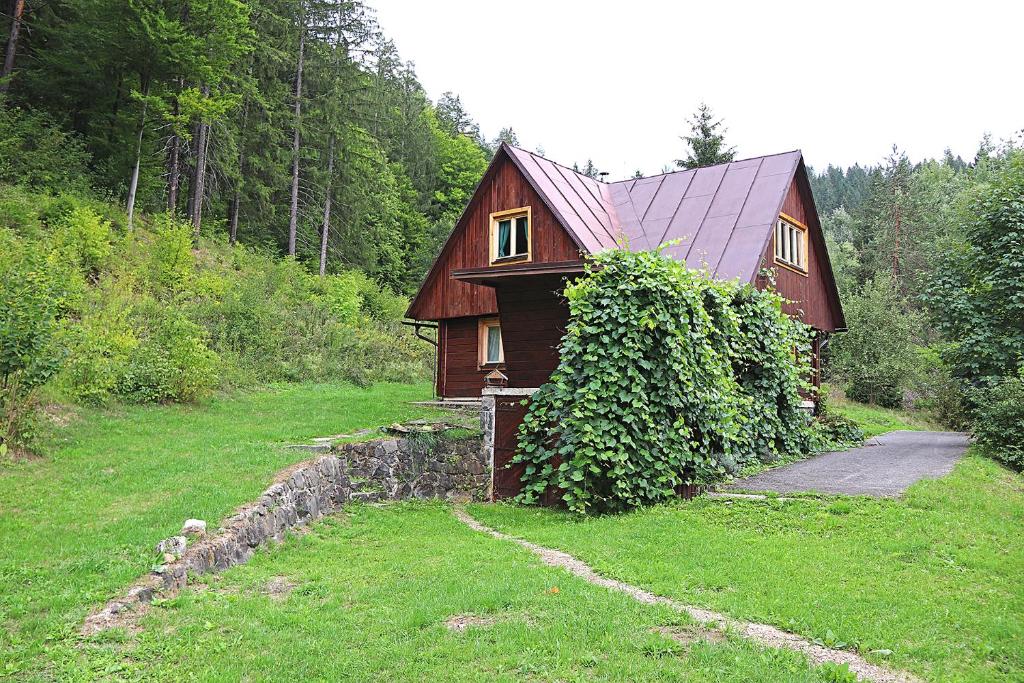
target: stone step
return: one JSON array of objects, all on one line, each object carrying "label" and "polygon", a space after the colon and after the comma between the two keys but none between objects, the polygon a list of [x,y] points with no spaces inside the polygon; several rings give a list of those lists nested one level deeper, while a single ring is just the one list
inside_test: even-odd
[{"label": "stone step", "polygon": [[379,491],[355,491],[350,495],[350,500],[354,502],[369,503],[373,503],[380,502],[384,496],[383,492]]}]

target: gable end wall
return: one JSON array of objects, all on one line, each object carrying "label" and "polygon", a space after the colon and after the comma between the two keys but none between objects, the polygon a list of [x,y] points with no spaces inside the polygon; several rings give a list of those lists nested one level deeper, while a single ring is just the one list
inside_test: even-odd
[{"label": "gable end wall", "polygon": [[451,280],[450,274],[454,270],[489,266],[489,217],[491,213],[526,206],[532,206],[532,262],[556,262],[580,259],[579,249],[541,198],[506,154],[499,153],[493,172],[489,172],[477,189],[466,213],[459,222],[409,312],[409,317],[420,320],[432,320],[497,314],[498,308],[493,288]]},{"label": "gable end wall", "polygon": [[[774,264],[774,228],[763,258],[763,263],[776,271],[777,290],[785,297],[794,303],[784,305],[784,311],[789,314],[799,316],[802,321],[821,331],[834,331],[839,325],[839,318],[830,292],[828,262],[821,257],[826,245],[809,190],[801,186],[798,173],[790,185],[781,211],[808,226],[810,237],[808,248],[808,275],[803,275]],[[758,281],[759,286],[764,284],[759,276]]]}]

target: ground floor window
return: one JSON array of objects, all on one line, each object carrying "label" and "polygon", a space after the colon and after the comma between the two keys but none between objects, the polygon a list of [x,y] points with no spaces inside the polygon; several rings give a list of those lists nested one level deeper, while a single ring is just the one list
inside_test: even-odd
[{"label": "ground floor window", "polygon": [[481,318],[479,325],[479,362],[480,366],[489,365],[496,365],[504,362],[504,357],[500,323],[499,318]]}]

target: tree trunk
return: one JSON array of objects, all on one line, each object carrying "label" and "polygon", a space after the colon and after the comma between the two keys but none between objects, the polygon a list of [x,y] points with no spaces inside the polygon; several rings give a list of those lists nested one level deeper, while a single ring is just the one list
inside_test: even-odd
[{"label": "tree trunk", "polygon": [[0,93],[6,93],[9,88],[10,83],[9,78],[13,72],[18,38],[23,18],[25,0],[14,0],[14,5],[9,36],[6,48],[5,57],[2,69],[0,72]]},{"label": "tree trunk", "polygon": [[900,243],[901,221],[901,207],[897,200],[894,210],[894,234],[892,264],[892,280],[897,287],[899,286],[900,268]]},{"label": "tree trunk", "polygon": [[[180,179],[180,160],[181,138],[176,132],[173,132],[169,141],[168,162],[168,187],[167,210],[172,214],[176,213]],[[172,109],[175,119],[179,114],[179,103],[175,97]]]},{"label": "tree trunk", "polygon": [[184,172],[189,178],[189,191],[186,202],[186,208],[185,215],[191,221],[194,212],[195,200],[195,173],[197,166],[198,160],[202,150],[203,124],[201,120],[197,120],[192,124],[191,137],[191,164],[186,162],[186,171]]},{"label": "tree trunk", "polygon": [[319,272],[320,276],[326,275],[327,252],[329,229],[330,214],[332,198],[332,185],[334,161],[334,135],[331,134],[329,144],[329,152],[326,185],[326,193],[324,205],[323,219],[321,237]]},{"label": "tree trunk", "polygon": [[294,123],[292,151],[292,180],[289,231],[288,242],[288,254],[293,257],[296,252],[297,220],[298,212],[300,133],[302,82],[304,59],[305,33],[304,21],[300,29],[300,37],[297,72],[295,87]]},{"label": "tree trunk", "polygon": [[201,122],[195,167],[191,184],[191,221],[193,228],[193,241],[197,246],[200,235],[202,207],[204,196],[205,173],[210,133],[210,125]]},{"label": "tree trunk", "polygon": [[127,222],[129,231],[133,228],[134,210],[140,170],[141,158],[146,116],[148,104],[148,98],[150,87],[150,80],[148,76],[143,78],[143,103],[136,143],[135,160],[131,176],[127,202]]},{"label": "tree trunk", "polygon": [[245,135],[247,131],[248,109],[248,101],[243,105],[242,120],[239,135],[239,177],[234,189],[234,195],[229,208],[229,243],[233,245],[237,242],[237,232],[240,207],[241,191],[244,180],[245,156]]},{"label": "tree trunk", "polygon": [[229,208],[229,244],[233,245],[237,243],[237,235],[240,201],[240,191],[236,187],[234,196],[231,201]]}]

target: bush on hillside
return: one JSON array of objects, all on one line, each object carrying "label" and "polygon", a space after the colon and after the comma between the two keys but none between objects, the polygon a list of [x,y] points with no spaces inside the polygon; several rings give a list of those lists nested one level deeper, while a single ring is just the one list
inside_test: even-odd
[{"label": "bush on hillside", "polygon": [[413,381],[429,377],[430,348],[398,323],[408,301],[355,270],[319,278],[293,259],[281,259],[261,250],[229,245],[224,240],[204,238],[198,250],[193,248],[190,226],[164,214],[140,221],[136,230],[123,234],[115,211],[105,211],[103,205],[69,196],[51,197],[0,185],[0,219],[11,217],[7,238],[17,243],[4,251],[30,258],[34,268],[46,277],[57,345],[68,350],[54,386],[60,393],[77,400],[100,404],[115,399],[137,402],[190,401],[216,387],[244,386],[277,381],[350,381],[362,384],[384,381]]},{"label": "bush on hillside", "polygon": [[782,298],[770,291],[761,292],[748,285],[718,282],[658,252],[632,253],[615,249],[593,257],[586,274],[566,289],[571,318],[560,348],[560,363],[550,380],[535,393],[521,428],[516,462],[525,464],[521,502],[534,503],[548,491],[561,491],[569,509],[585,513],[615,511],[668,499],[681,484],[712,482],[754,460],[772,460],[782,455],[808,450],[807,420],[799,409],[801,388],[808,369],[806,355],[794,358],[794,349],[807,348],[807,328],[781,312]]},{"label": "bush on hillside", "polygon": [[1015,375],[998,379],[992,386],[974,391],[972,398],[975,405],[973,431],[977,441],[989,456],[1017,470],[1024,470],[1024,368]]},{"label": "bush on hillside", "polygon": [[88,168],[89,156],[83,144],[75,135],[65,132],[46,114],[7,105],[0,96],[0,182],[26,186],[36,190],[53,193],[76,191],[88,193],[90,174]]},{"label": "bush on hillside", "polygon": [[96,275],[106,263],[112,252],[113,231],[111,223],[100,216],[88,207],[78,206],[59,218],[56,223],[56,236],[62,256],[72,259],[87,275]]},{"label": "bush on hillside", "polygon": [[59,300],[58,289],[47,271],[45,261],[40,254],[29,249],[8,230],[0,227],[0,458],[15,450],[30,445],[37,391],[58,369],[60,355],[53,342]]},{"label": "bush on hillside", "polygon": [[147,313],[151,316],[145,334],[129,355],[117,385],[117,394],[133,402],[187,402],[202,396],[216,384],[218,357],[206,346],[202,329],[170,308],[152,307]]}]

